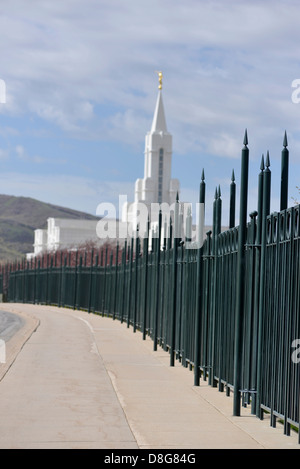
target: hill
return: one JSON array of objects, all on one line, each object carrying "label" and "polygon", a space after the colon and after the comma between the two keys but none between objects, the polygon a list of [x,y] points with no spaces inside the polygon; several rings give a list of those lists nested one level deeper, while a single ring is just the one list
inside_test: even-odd
[{"label": "hill", "polygon": [[32,198],[26,197],[19,197],[0,194],[0,260],[14,260],[23,256],[28,252],[33,252],[34,230],[38,228],[46,228],[48,217],[96,220],[98,217],[83,212],[42,202]]}]

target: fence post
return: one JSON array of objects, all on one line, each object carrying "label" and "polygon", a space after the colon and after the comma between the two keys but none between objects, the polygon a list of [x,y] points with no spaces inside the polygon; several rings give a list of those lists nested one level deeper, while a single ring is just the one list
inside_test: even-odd
[{"label": "fence post", "polygon": [[52,301],[52,291],[53,275],[53,255],[51,254],[49,254],[50,259],[50,263],[48,271],[48,279],[47,298],[47,304],[50,305],[51,305]]},{"label": "fence post", "polygon": [[128,299],[127,318],[127,325],[128,329],[130,325],[130,310],[131,306],[132,288],[132,274],[133,268],[132,270],[133,260],[134,240],[133,235],[131,238],[130,252],[129,265],[129,272],[128,291]]},{"label": "fence post", "polygon": [[122,269],[121,267],[122,275],[122,285],[120,299],[120,309],[121,307],[120,316],[120,320],[122,324],[123,322],[124,314],[126,302],[126,280],[127,252],[127,239],[125,239],[122,255]]},{"label": "fence post", "polygon": [[93,273],[94,253],[94,251],[93,249],[91,250],[90,263],[89,281],[89,285],[88,304],[88,313],[92,312],[91,311],[92,295],[92,291]]},{"label": "fence post", "polygon": [[133,318],[133,332],[136,332],[137,311],[138,305],[138,276],[139,256],[140,251],[139,236],[139,226],[137,226],[136,228],[136,232],[135,253],[135,267],[134,272],[135,270],[135,274],[134,281],[135,279],[134,298],[134,302],[133,309],[134,307]]},{"label": "fence post", "polygon": [[211,360],[209,374],[209,385],[216,386],[215,375],[215,357],[217,338],[217,334],[218,330],[216,322],[217,304],[217,290],[218,268],[218,235],[220,234],[221,220],[221,202],[220,195],[221,197],[220,186],[218,190],[217,186],[215,192],[215,197],[213,205],[213,233],[212,244],[213,266],[212,282],[213,296],[211,304],[210,313],[211,334],[210,353],[210,358]]},{"label": "fence post", "polygon": [[142,328],[143,340],[147,339],[146,338],[146,329],[147,311],[148,287],[147,289],[148,273],[148,253],[149,245],[150,225],[150,221],[149,216],[148,214],[147,230],[143,243],[143,254],[144,276],[144,292],[143,313]]},{"label": "fence post", "polygon": [[[222,367],[221,366],[221,357],[223,353],[222,346],[223,343],[222,338],[222,320],[221,316],[222,312],[222,308],[220,303],[223,303],[222,293],[221,293],[219,285],[220,285],[219,275],[220,263],[220,253],[221,241],[220,237],[221,231],[222,203],[220,185],[218,190],[217,209],[217,234],[215,250],[216,250],[216,254],[215,262],[217,274],[216,276],[217,294],[217,298],[216,309],[215,313],[218,321],[216,325],[217,327],[216,332],[217,330],[217,341],[218,351],[217,349],[218,357],[219,378],[218,385],[219,391],[224,391],[224,384],[222,383],[221,376]],[[215,367],[213,364],[213,370]]]},{"label": "fence post", "polygon": [[209,320],[210,324],[209,328],[210,332],[209,347],[209,357],[210,365],[208,377],[208,384],[211,385],[213,384],[213,371],[214,349],[215,331],[214,327],[215,321],[214,322],[215,312],[216,291],[215,280],[215,275],[216,271],[215,266],[215,246],[216,230],[217,222],[216,224],[217,204],[217,189],[216,187],[214,197],[213,206],[212,239],[212,247],[211,251],[212,257],[212,273],[211,277],[212,297],[209,306]]},{"label": "fence post", "polygon": [[104,317],[104,313],[106,301],[106,297],[107,297],[106,293],[107,275],[107,270],[108,252],[108,247],[106,244],[105,249],[104,261],[103,276],[103,287],[102,302],[101,309],[102,317]]},{"label": "fence post", "polygon": [[79,265],[77,271],[77,276],[76,295],[76,304],[75,306],[77,310],[79,310],[81,306],[80,302],[81,296],[82,275],[82,269],[83,259],[81,253],[80,254],[79,261]]},{"label": "fence post", "polygon": [[174,211],[174,225],[173,246],[172,277],[173,277],[172,290],[171,329],[170,354],[170,366],[175,366],[175,350],[176,316],[176,304],[177,282],[177,255],[179,232],[178,234],[179,214],[179,198],[177,194]]},{"label": "fence post", "polygon": [[111,315],[112,311],[112,297],[113,277],[113,250],[111,247],[110,256],[109,267],[108,280],[107,299],[107,312],[106,312],[108,317]]},{"label": "fence post", "polygon": [[77,248],[75,256],[74,275],[74,288],[73,295],[74,293],[73,300],[73,308],[75,311],[76,307],[77,291],[77,282],[78,268],[77,263],[78,265],[78,250]]},{"label": "fence post", "polygon": [[[36,286],[37,268],[37,259],[35,256],[34,260],[34,264],[33,268],[34,272],[32,276],[33,278],[33,294],[32,303],[35,304],[36,294]],[[31,262],[31,266],[32,268],[32,264]]]},{"label": "fence post", "polygon": [[[257,224],[256,229],[255,248],[255,252],[254,295],[254,320],[253,329],[258,332],[258,315],[259,303],[260,285],[261,253],[261,245],[262,223],[262,213],[263,191],[263,182],[265,165],[264,164],[264,155],[262,155],[261,163],[260,168],[260,172],[258,176],[258,191],[257,214]],[[258,335],[254,344],[252,366],[253,385],[252,387],[257,390],[257,369]],[[256,414],[256,404],[257,396],[253,392],[251,406],[251,410],[252,414]]]},{"label": "fence post", "polygon": [[270,166],[269,153],[267,153],[266,166],[263,177],[263,194],[262,207],[261,228],[262,232],[261,237],[261,252],[260,275],[260,288],[259,297],[258,320],[258,342],[257,365],[257,389],[256,412],[256,416],[262,420],[263,414],[261,408],[261,396],[262,384],[261,380],[262,372],[262,347],[263,337],[264,315],[265,283],[265,278],[266,272],[265,267],[267,227],[267,217],[270,212],[271,175],[269,167]]},{"label": "fence post", "polygon": [[95,256],[94,273],[92,277],[92,286],[93,284],[92,293],[92,297],[91,312],[94,313],[95,313],[96,309],[96,304],[97,298],[96,300],[97,284],[98,277],[99,259],[99,252],[97,251]]},{"label": "fence post", "polygon": [[40,287],[41,283],[40,274],[40,259],[38,259],[37,263],[37,267],[35,266],[36,273],[35,290],[35,295],[34,302],[35,304],[39,304],[40,300]]},{"label": "fence post", "polygon": [[115,254],[115,261],[114,280],[114,297],[113,316],[114,321],[116,317],[117,302],[118,292],[118,280],[119,254],[119,242],[117,242],[117,244]]},{"label": "fence post", "polygon": [[65,255],[64,258],[63,262],[61,266],[61,287],[60,304],[63,308],[65,305],[65,299],[66,297],[65,292],[68,287],[66,284],[66,278],[67,260],[67,255]]},{"label": "fence post", "polygon": [[236,282],[237,286],[236,297],[236,312],[235,335],[234,362],[234,385],[233,408],[233,416],[240,416],[241,404],[241,386],[243,339],[244,298],[245,294],[245,252],[247,212],[248,186],[249,156],[247,132],[246,129],[244,139],[244,148],[242,149],[241,164],[241,177],[240,200],[240,214],[238,234],[238,248],[237,271],[237,277]]},{"label": "fence post", "polygon": [[153,346],[153,350],[156,351],[157,349],[157,341],[158,319],[159,312],[160,292],[160,262],[161,240],[162,218],[162,212],[160,209],[159,213],[158,228],[158,237],[155,244],[157,252],[156,253],[156,301],[154,315],[154,324],[153,339],[154,343]]},{"label": "fence post", "polygon": [[199,221],[198,219],[199,227],[198,238],[197,263],[196,286],[196,305],[195,309],[196,313],[195,326],[195,341],[194,364],[194,385],[199,387],[200,381],[200,345],[201,323],[201,314],[202,310],[201,306],[202,292],[202,274],[203,234],[203,230],[205,218],[205,188],[204,169],[202,175],[200,186],[199,201]]},{"label": "fence post", "polygon": [[60,254],[60,258],[59,271],[57,268],[58,284],[58,293],[57,306],[60,307],[62,306],[62,297],[63,287],[62,283],[63,275],[63,265],[62,261],[63,255],[61,250]]}]

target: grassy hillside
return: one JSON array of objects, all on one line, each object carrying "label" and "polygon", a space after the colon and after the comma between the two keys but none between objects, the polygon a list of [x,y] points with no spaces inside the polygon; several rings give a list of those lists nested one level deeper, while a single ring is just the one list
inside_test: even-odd
[{"label": "grassy hillside", "polygon": [[34,230],[38,228],[46,228],[47,224],[47,219],[50,217],[62,218],[85,219],[93,220],[97,218],[92,215],[82,212],[46,203],[27,197],[18,197],[6,195],[0,195],[0,260],[14,260],[23,256],[28,252],[33,252]]}]

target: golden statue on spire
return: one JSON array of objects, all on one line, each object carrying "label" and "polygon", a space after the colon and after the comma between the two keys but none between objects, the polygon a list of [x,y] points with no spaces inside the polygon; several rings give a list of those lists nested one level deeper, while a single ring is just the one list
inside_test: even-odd
[{"label": "golden statue on spire", "polygon": [[162,71],[157,71],[156,73],[158,74],[159,82],[159,84],[158,89],[161,90],[162,88],[162,83],[163,75]]}]

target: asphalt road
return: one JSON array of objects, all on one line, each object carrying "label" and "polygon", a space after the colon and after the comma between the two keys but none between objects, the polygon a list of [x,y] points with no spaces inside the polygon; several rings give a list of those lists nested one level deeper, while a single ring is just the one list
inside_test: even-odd
[{"label": "asphalt road", "polygon": [[24,322],[23,318],[22,318],[18,315],[8,312],[4,311],[0,311],[0,339],[7,341],[23,326]]}]

